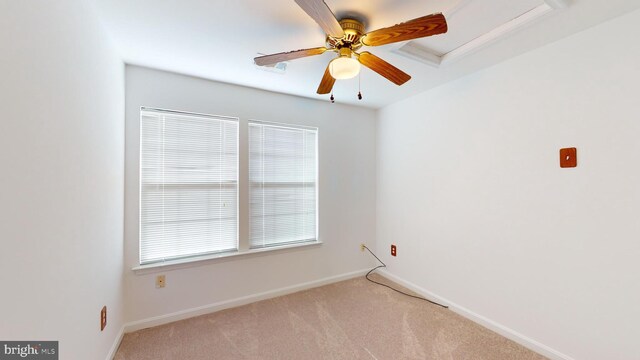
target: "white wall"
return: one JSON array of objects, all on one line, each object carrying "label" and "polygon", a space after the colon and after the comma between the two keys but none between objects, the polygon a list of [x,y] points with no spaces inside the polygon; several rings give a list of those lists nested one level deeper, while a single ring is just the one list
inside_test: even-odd
[{"label": "white wall", "polygon": [[[575,359],[640,359],[639,326],[640,318],[640,137],[640,44],[637,40],[640,11],[635,12],[457,81],[382,109],[379,114],[377,152],[377,249],[384,254],[391,273]],[[578,168],[560,169],[558,149],[575,146],[578,150]],[[387,256],[391,242],[398,244],[398,258]]]},{"label": "white wall", "polygon": [[[93,12],[84,1],[65,0],[61,1],[0,1],[0,108],[2,112],[0,123],[0,284],[0,340],[59,340],[61,359],[105,359],[123,324],[123,189],[124,167],[124,66],[114,53]],[[99,315],[103,304],[109,308],[108,327],[100,332]]]},{"label": "white wall", "polygon": [[[371,110],[289,96],[133,66],[126,66],[126,160],[125,251],[128,321],[138,321],[241,297],[361,270],[371,266],[373,260],[360,252],[359,243],[375,244],[375,112]],[[246,150],[246,121],[251,119],[317,126],[319,130],[319,204],[320,208],[319,231],[322,245],[198,263],[182,268],[161,269],[155,272],[134,273],[131,269],[138,264],[139,146],[139,111],[142,106],[239,117],[241,130],[240,148]],[[166,288],[155,289],[155,276],[160,273],[166,274]],[[246,236],[248,229],[241,223],[240,236]],[[246,189],[240,189],[241,206],[246,196]],[[241,151],[240,163],[246,162],[246,151]]]}]

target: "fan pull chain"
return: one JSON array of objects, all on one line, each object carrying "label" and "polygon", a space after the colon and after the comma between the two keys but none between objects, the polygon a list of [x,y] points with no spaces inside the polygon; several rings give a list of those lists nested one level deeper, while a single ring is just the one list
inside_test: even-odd
[{"label": "fan pull chain", "polygon": [[362,100],[361,87],[361,71],[358,75],[358,96],[357,94],[358,100]]},{"label": "fan pull chain", "polygon": [[333,94],[333,92],[332,90],[330,98],[331,102],[331,103],[335,103],[335,98]]}]

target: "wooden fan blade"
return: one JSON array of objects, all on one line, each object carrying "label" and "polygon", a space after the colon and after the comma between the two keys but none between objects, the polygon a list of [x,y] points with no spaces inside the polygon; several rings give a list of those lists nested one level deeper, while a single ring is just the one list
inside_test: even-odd
[{"label": "wooden fan blade", "polygon": [[405,83],[412,78],[411,76],[378,57],[368,52],[364,52],[358,55],[358,59],[361,64],[367,67],[381,75],[397,85],[401,85]]},{"label": "wooden fan blade", "polygon": [[441,14],[434,14],[412,20],[386,28],[381,29],[370,32],[364,35],[361,39],[362,44],[368,46],[376,46],[403,41],[435,35],[439,34],[446,33],[448,29],[447,23],[445,17]]},{"label": "wooden fan blade", "polygon": [[335,82],[335,79],[331,76],[329,68],[329,64],[326,69],[317,91],[318,94],[326,94],[330,93]]},{"label": "wooden fan blade", "polygon": [[337,38],[340,38],[344,36],[344,31],[330,9],[323,0],[294,0],[310,17],[314,19],[323,30],[327,34]]},{"label": "wooden fan blade", "polygon": [[319,47],[317,48],[304,49],[293,51],[280,53],[262,56],[254,58],[255,64],[262,66],[276,64],[276,63],[311,56],[323,54],[328,49],[324,47]]}]

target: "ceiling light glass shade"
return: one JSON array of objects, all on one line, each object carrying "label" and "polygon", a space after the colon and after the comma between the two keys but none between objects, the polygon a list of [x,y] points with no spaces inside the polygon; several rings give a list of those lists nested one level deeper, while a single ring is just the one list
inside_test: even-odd
[{"label": "ceiling light glass shade", "polygon": [[348,57],[340,57],[335,59],[330,62],[329,70],[331,75],[334,79],[349,79],[354,77],[358,75],[360,70],[360,63],[356,59]]}]

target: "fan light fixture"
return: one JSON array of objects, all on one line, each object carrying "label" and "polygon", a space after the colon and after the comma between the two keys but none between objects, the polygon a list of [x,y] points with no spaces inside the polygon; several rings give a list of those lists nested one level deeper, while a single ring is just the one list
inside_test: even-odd
[{"label": "fan light fixture", "polygon": [[351,49],[345,48],[340,50],[340,56],[330,62],[329,67],[329,71],[331,75],[334,79],[349,79],[354,77],[358,75],[360,71],[360,63],[355,59],[351,57]]},{"label": "fan light fixture", "polygon": [[353,78],[359,74],[360,70],[360,63],[355,59],[348,57],[340,57],[331,61],[329,70],[331,75],[335,79],[348,79]]}]

